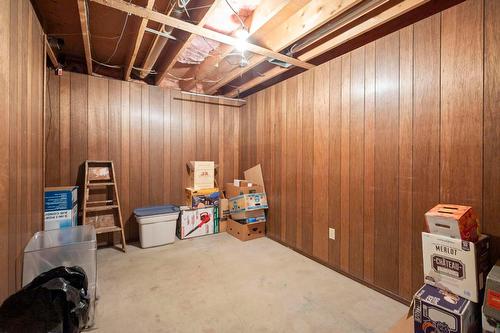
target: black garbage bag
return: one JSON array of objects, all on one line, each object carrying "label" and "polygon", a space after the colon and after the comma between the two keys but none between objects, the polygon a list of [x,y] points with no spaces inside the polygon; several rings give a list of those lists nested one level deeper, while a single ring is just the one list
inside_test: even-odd
[{"label": "black garbage bag", "polygon": [[[22,332],[45,333],[77,333],[84,327],[88,319],[89,301],[84,288],[77,288],[88,285],[85,274],[81,268],[77,267],[68,268],[64,267],[58,267],[35,278],[32,282],[16,293],[10,296],[0,307],[0,333]],[[57,274],[67,277],[70,281],[58,276]]]}]

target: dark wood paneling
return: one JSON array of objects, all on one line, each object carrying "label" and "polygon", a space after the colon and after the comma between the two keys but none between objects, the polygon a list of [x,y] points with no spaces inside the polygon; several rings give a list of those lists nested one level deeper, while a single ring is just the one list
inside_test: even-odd
[{"label": "dark wood paneling", "polygon": [[[239,127],[233,125],[240,122],[238,116],[240,109],[235,107],[211,105],[189,101],[179,101],[180,94],[176,91],[129,82],[124,82],[65,72],[61,78],[50,73],[48,82],[55,99],[61,100],[61,92],[68,94],[70,109],[69,122],[69,151],[63,153],[60,143],[51,140],[47,142],[47,149],[53,151],[52,158],[47,160],[47,174],[51,174],[55,168],[59,176],[47,180],[47,186],[80,185],[82,180],[78,178],[78,169],[86,159],[112,159],[115,165],[125,226],[126,236],[129,240],[138,240],[138,228],[133,216],[133,210],[138,207],[166,203],[183,204],[184,187],[187,182],[187,173],[184,162],[200,157],[204,159],[213,158],[222,170],[227,181],[236,177],[239,169],[238,162]],[[71,163],[71,176],[69,182],[63,177],[65,173],[60,172],[61,160],[60,156],[70,156]],[[60,119],[61,108],[59,103],[55,106],[47,105],[46,119]],[[59,138],[62,134],[58,125],[57,131],[47,138]],[[219,131],[220,122],[226,126],[225,131]],[[225,157],[220,159],[223,151]]]},{"label": "dark wood paneling", "polygon": [[375,138],[375,253],[374,283],[397,294],[399,281],[398,275],[399,269],[398,246],[398,165],[399,153],[398,149],[399,125],[398,121],[399,105],[399,31],[376,41],[376,79]]},{"label": "dark wood paneling", "polygon": [[352,52],[351,59],[350,95],[349,120],[349,161],[350,159],[349,171],[349,272],[353,275],[359,278],[363,278],[364,227],[363,224],[364,202],[363,189],[364,175],[364,107],[365,103],[364,99],[365,89],[364,85],[365,79],[364,75],[365,67],[365,49],[361,48]]},{"label": "dark wood paneling", "polygon": [[412,156],[412,140],[413,102],[413,25],[400,30],[400,78],[399,101],[399,164],[398,205],[399,235],[398,239],[399,243],[399,294],[408,300],[412,295],[412,263],[413,259],[412,248]]},{"label": "dark wood paneling", "polygon": [[[325,82],[329,82],[329,77],[330,73],[328,64],[324,64],[314,71],[314,105],[313,120],[314,124],[313,139],[314,144],[313,155],[313,219],[314,223],[313,228],[313,256],[325,262],[328,262],[328,215],[329,211],[328,204],[328,184],[329,140],[329,89],[323,89]],[[287,108],[287,113],[291,109]],[[294,101],[287,99],[292,103]],[[287,115],[287,119],[291,115]],[[287,137],[287,141],[291,140]]]},{"label": "dark wood paneling", "polygon": [[[268,217],[269,236],[342,272],[407,300],[423,284],[422,269],[421,237],[425,212],[440,202],[472,204],[481,214],[483,230],[493,236],[494,255],[499,252],[498,202],[500,195],[500,169],[497,144],[500,140],[498,111],[498,22],[499,5],[490,0],[468,0],[463,3],[373,42],[333,60],[326,66],[321,66],[251,96],[240,122],[241,134],[255,139],[251,144],[242,139],[245,163],[266,163],[274,157],[274,169],[271,176],[270,198],[276,195],[287,200],[272,200]],[[264,114],[274,112],[274,137],[265,133]],[[296,200],[296,219],[289,212],[291,200]],[[328,226],[335,229],[336,240],[328,239]],[[271,109],[266,101],[273,101],[273,94],[276,105]],[[327,257],[324,251],[325,239],[328,245]]]},{"label": "dark wood paneling", "polygon": [[483,103],[483,1],[469,0],[442,13],[441,24],[441,107],[440,178],[440,201],[469,205],[473,206],[481,219],[482,215],[482,191]]},{"label": "dark wood paneling", "polygon": [[500,225],[499,221],[500,211],[500,132],[500,114],[499,110],[500,102],[500,55],[500,2],[496,0],[485,0],[485,32],[484,95],[484,133],[483,140],[484,144],[483,207],[483,221],[482,230],[486,233],[494,236],[494,242],[492,248],[492,258],[500,258]]},{"label": "dark wood paneling", "polygon": [[[17,290],[21,285],[23,249],[33,233],[42,228],[42,208],[44,175],[43,168],[43,127],[45,122],[52,126],[59,128],[59,117],[52,119],[44,119],[43,110],[43,102],[46,96],[44,75],[45,61],[44,34],[29,1],[25,0],[7,0],[0,3],[0,42],[2,46],[0,52],[0,121],[3,127],[0,136],[0,194],[2,199],[0,203],[0,213],[2,217],[0,224],[0,303],[10,294]],[[46,156],[59,156],[59,140],[52,131],[50,139],[55,145]],[[56,177],[60,170],[59,166],[50,172],[51,177]],[[57,95],[56,105],[59,109],[59,99]],[[66,107],[63,119],[68,115]],[[67,176],[67,168],[63,175]]]},{"label": "dark wood paneling", "polygon": [[414,58],[413,73],[414,77],[413,92],[413,131],[412,176],[413,180],[412,189],[412,209],[413,213],[412,244],[413,251],[412,289],[416,290],[420,287],[423,281],[421,234],[424,228],[424,214],[439,201],[439,175],[440,91],[440,15],[436,15],[414,24]]}]

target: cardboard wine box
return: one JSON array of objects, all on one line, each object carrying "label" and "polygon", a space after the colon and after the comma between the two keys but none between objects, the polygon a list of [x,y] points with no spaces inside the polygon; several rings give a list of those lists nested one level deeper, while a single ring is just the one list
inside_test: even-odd
[{"label": "cardboard wine box", "polygon": [[444,290],[439,289],[429,285],[424,285],[415,295],[413,303],[414,333],[442,332],[457,333],[469,333],[478,332],[479,328],[479,309],[477,304]]},{"label": "cardboard wine box", "polygon": [[478,219],[472,207],[449,204],[439,204],[425,214],[425,218],[428,230],[431,233],[474,242],[478,241],[478,228],[479,226]]},{"label": "cardboard wine box", "polygon": [[227,233],[242,241],[246,241],[266,236],[265,235],[265,222],[256,223],[248,224],[243,224],[235,221],[231,219],[228,219],[227,224]]},{"label": "cardboard wine box", "polygon": [[480,292],[484,287],[485,278],[489,268],[488,252],[489,246],[489,237],[485,235],[481,235],[479,240],[475,243],[452,238],[440,235],[431,234],[423,232],[422,236],[423,266],[425,283],[429,284],[438,288],[448,290],[460,296],[477,303],[480,299]]}]

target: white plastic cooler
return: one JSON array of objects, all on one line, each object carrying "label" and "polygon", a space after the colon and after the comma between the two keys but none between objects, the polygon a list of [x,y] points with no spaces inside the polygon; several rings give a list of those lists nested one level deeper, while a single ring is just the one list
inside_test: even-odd
[{"label": "white plastic cooler", "polygon": [[179,207],[172,205],[166,205],[162,206],[157,206],[135,209],[134,212],[136,219],[139,225],[139,234],[141,247],[146,248],[173,243],[175,240],[175,235],[176,225],[179,214]]}]

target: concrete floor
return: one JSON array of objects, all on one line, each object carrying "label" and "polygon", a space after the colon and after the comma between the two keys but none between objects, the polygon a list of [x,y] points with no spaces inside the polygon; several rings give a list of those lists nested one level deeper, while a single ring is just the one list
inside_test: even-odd
[{"label": "concrete floor", "polygon": [[262,238],[246,242],[241,242],[225,233],[182,241],[178,240],[172,245],[148,249],[141,249],[135,246],[128,246],[128,253],[124,254],[112,248],[98,250],[99,298],[97,308],[96,327],[99,332],[276,332],[385,332],[406,313],[407,307],[343,276],[267,238]]}]

